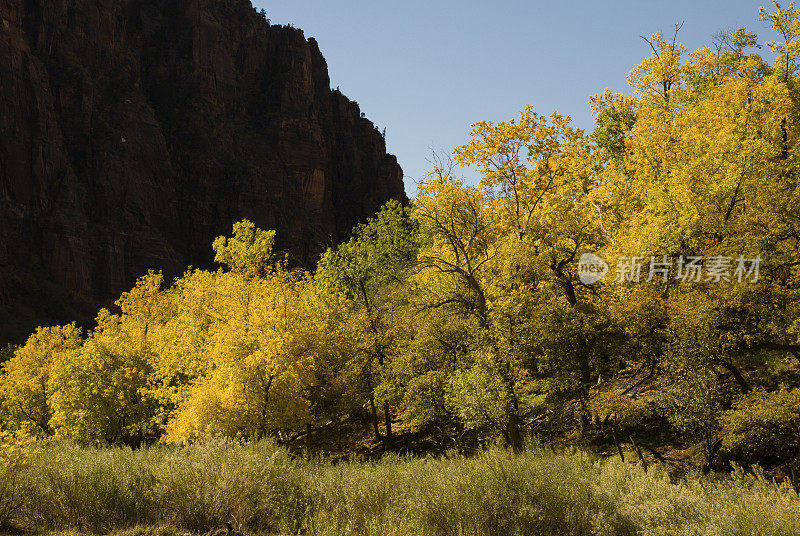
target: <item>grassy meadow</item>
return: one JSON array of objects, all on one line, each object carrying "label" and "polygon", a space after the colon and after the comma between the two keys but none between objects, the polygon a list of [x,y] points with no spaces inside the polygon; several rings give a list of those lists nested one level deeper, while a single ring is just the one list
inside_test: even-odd
[{"label": "grassy meadow", "polygon": [[402,535],[482,536],[487,535],[800,535],[800,499],[794,488],[765,479],[760,472],[738,469],[728,476],[691,474],[681,481],[672,481],[663,467],[651,465],[648,470],[615,458],[600,460],[579,451],[557,453],[533,445],[519,456],[496,446],[470,458],[454,454],[437,458],[415,458],[386,455],[379,461],[333,462],[295,457],[271,441],[248,442],[212,439],[184,447],[156,446],[133,450],[126,448],[87,448],[61,441],[36,446],[27,462],[5,468],[0,505],[6,532],[153,535],[203,534],[220,529],[241,534]]}]

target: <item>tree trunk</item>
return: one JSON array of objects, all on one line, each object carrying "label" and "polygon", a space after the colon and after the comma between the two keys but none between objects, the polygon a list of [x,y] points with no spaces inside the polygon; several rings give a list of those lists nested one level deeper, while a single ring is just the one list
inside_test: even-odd
[{"label": "tree trunk", "polygon": [[508,423],[507,430],[508,444],[516,455],[523,451],[523,443],[520,428],[519,403],[516,394],[513,389],[513,384],[507,385],[507,398]]},{"label": "tree trunk", "polygon": [[612,436],[616,446],[622,462],[624,463],[625,459],[623,451],[619,442],[617,438],[616,431],[616,423],[612,423]]},{"label": "tree trunk", "polygon": [[515,454],[520,454],[523,450],[523,443],[520,429],[520,425],[518,413],[516,411],[512,411],[509,417],[508,430],[508,441],[510,446]]},{"label": "tree trunk", "polygon": [[629,438],[635,449],[645,472],[648,470],[648,465],[646,461],[643,456],[643,454],[640,448],[633,438],[632,435],[629,435]]},{"label": "tree trunk", "polygon": [[[505,386],[506,394],[507,430],[506,429],[507,440],[509,445],[515,453],[521,453],[523,450],[523,443],[520,428],[519,402],[514,387],[515,387],[513,378],[507,368],[506,363],[497,363],[498,369],[502,375]],[[495,347],[495,354],[498,350]]]},{"label": "tree trunk", "polygon": [[587,426],[591,424],[589,412],[589,402],[591,378],[591,371],[589,359],[590,345],[584,338],[581,342],[581,349],[579,357],[579,366],[581,382],[580,391],[580,401],[579,405],[580,409],[580,427],[581,437],[585,434]]},{"label": "tree trunk", "polygon": [[787,119],[785,116],[781,121],[782,142],[781,147],[781,159],[785,160],[789,157],[788,142]]},{"label": "tree trunk", "polygon": [[369,396],[370,406],[370,410],[373,423],[375,438],[376,440],[380,440],[381,438],[379,427],[379,420],[375,403],[374,395],[371,391]]},{"label": "tree trunk", "polygon": [[384,412],[386,432],[384,444],[386,450],[393,448],[393,440],[392,423],[392,419],[389,404],[388,402],[384,402]]},{"label": "tree trunk", "polygon": [[750,387],[748,383],[745,379],[742,374],[736,366],[731,363],[727,361],[720,361],[721,366],[730,372],[745,394],[750,391]]}]

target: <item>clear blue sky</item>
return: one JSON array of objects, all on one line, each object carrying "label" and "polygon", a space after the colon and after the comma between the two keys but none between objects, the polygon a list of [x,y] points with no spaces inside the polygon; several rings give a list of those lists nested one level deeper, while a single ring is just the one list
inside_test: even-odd
[{"label": "clear blue sky", "polygon": [[[410,0],[391,2],[376,0],[255,0],[255,6],[266,9],[273,24],[292,24],[318,40],[329,67],[333,87],[339,86],[381,130],[386,127],[388,151],[397,155],[405,173],[408,194],[415,194],[415,181],[425,173],[431,146],[444,153],[467,141],[470,124],[480,120],[504,120],[512,118],[528,103],[544,115],[555,110],[570,115],[578,126],[591,130],[593,121],[587,97],[608,87],[615,91],[627,91],[625,76],[650,50],[640,37],[660,30],[669,34],[676,23],[685,22],[678,38],[691,50],[710,42],[717,31],[744,26],[759,34],[762,42],[773,38],[766,24],[758,21],[758,6],[769,7],[770,1],[653,1],[649,0],[549,1],[498,0],[494,2],[466,0]],[[462,174],[472,180],[475,175],[467,170]]]}]

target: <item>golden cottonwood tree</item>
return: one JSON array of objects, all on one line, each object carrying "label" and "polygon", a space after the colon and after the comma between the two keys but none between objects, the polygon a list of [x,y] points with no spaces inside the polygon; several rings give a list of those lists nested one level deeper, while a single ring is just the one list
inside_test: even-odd
[{"label": "golden cottonwood tree", "polygon": [[517,354],[529,372],[540,375],[539,390],[544,393],[568,392],[579,395],[585,406],[588,399],[588,386],[604,366],[620,332],[607,312],[602,294],[583,285],[577,277],[577,263],[583,253],[599,251],[604,245],[606,238],[601,177],[601,161],[590,136],[572,126],[569,118],[553,112],[548,120],[527,107],[518,119],[500,123],[484,122],[474,125],[470,143],[455,150],[456,158],[461,164],[477,166],[483,173],[481,186],[492,199],[499,226],[496,257],[491,266],[488,288],[492,294],[493,330],[498,349],[508,355]]},{"label": "golden cottonwood tree", "polygon": [[45,437],[53,434],[53,411],[50,400],[54,389],[51,377],[56,365],[69,360],[81,347],[83,343],[82,331],[74,324],[60,327],[40,328],[31,336],[23,347],[17,349],[13,357],[5,363],[0,381],[3,393],[2,400],[8,413],[10,424],[13,428],[21,429],[35,436]]},{"label": "golden cottonwood tree", "polygon": [[[185,391],[167,427],[169,440],[185,441],[217,434],[232,436],[263,437],[286,427],[297,426],[309,419],[308,388],[313,377],[314,356],[309,354],[297,330],[306,320],[301,298],[306,281],[303,275],[286,270],[284,264],[271,258],[274,233],[256,229],[247,221],[234,226],[233,238],[214,241],[218,259],[232,268],[229,272],[220,271],[204,278],[202,292],[212,292],[208,310],[195,312],[190,318],[201,323],[200,332],[188,342],[199,345],[206,362],[193,373],[199,375]],[[194,286],[183,286],[179,283],[176,289],[189,291],[187,298],[194,296]],[[162,350],[169,361],[170,348]]]},{"label": "golden cottonwood tree", "polygon": [[[463,184],[452,176],[449,169],[437,166],[426,182],[422,184],[413,215],[420,225],[424,247],[420,250],[419,271],[415,278],[420,292],[420,306],[424,309],[443,309],[453,315],[474,318],[477,331],[474,335],[483,349],[471,352],[448,385],[450,409],[468,426],[489,425],[500,431],[513,449],[519,451],[523,447],[520,426],[525,407],[521,394],[525,389],[525,377],[516,357],[504,351],[493,334],[494,320],[492,306],[493,295],[488,292],[488,276],[491,265],[497,258],[502,237],[498,220],[494,214],[494,203],[484,190]],[[477,381],[481,378],[492,378],[493,382]]]},{"label": "golden cottonwood tree", "polygon": [[[665,390],[674,398],[702,401],[694,415],[675,416],[682,423],[716,423],[724,397],[709,387],[727,375],[740,393],[747,393],[766,367],[785,367],[785,355],[798,354],[796,326],[797,312],[797,177],[796,170],[797,102],[793,76],[796,53],[796,13],[792,5],[783,10],[776,3],[776,12],[761,12],[779,34],[779,42],[769,45],[779,55],[773,68],[751,50],[757,43],[755,36],[742,28],[722,37],[714,48],[704,47],[687,56],[677,42],[656,36],[650,40],[653,54],[631,72],[635,117],[623,138],[622,161],[603,170],[608,220],[609,239],[602,253],[609,259],[624,255],[646,259],[701,257],[707,262],[713,258],[734,260],[724,280],[704,276],[691,282],[676,277],[675,268],[664,283],[658,279],[642,289],[620,284],[610,288],[620,304],[613,309],[621,321],[625,313],[640,312],[626,323],[626,331],[636,345],[655,353],[667,370],[681,371],[702,352],[702,370],[681,376]],[[737,281],[734,272],[738,258],[760,259],[758,281]],[[718,441],[716,428],[705,426],[705,452],[710,458]],[[618,100],[607,96],[596,99],[598,118]],[[707,378],[707,382],[679,382],[680,378]],[[683,393],[675,395],[674,386],[683,384]],[[716,411],[717,415],[702,415],[702,411]]]},{"label": "golden cottonwood tree", "polygon": [[99,441],[110,444],[138,445],[144,441],[157,439],[160,431],[153,419],[157,403],[147,392],[150,378],[149,353],[141,339],[144,334],[128,332],[123,319],[101,310],[97,327],[78,351],[70,354],[61,354],[53,364],[50,402],[53,413],[52,423],[57,435],[74,438],[83,442]]}]

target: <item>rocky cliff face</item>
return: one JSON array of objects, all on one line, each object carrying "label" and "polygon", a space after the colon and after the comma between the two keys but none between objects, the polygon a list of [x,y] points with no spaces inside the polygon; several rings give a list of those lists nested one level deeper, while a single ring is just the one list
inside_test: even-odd
[{"label": "rocky cliff face", "polygon": [[36,325],[87,317],[99,305],[108,305],[150,268],[175,276],[188,265],[209,266],[213,237],[228,233],[233,222],[248,217],[260,227],[278,230],[278,245],[299,263],[311,265],[322,250],[346,237],[355,224],[369,216],[389,198],[405,199],[401,170],[375,126],[361,115],[358,105],[331,88],[326,64],[315,41],[295,28],[272,26],[245,0],[0,0],[0,341],[19,337]]}]

